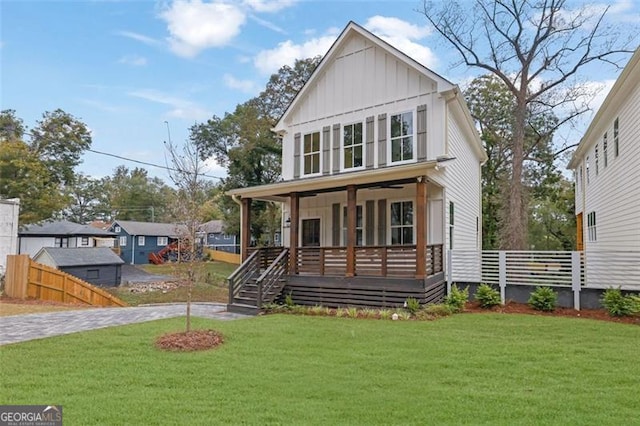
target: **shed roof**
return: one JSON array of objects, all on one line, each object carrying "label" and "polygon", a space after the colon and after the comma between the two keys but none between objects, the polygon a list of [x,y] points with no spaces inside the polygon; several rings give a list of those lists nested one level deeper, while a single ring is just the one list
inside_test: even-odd
[{"label": "shed roof", "polygon": [[115,236],[116,234],[107,230],[98,229],[88,225],[84,225],[64,220],[62,221],[56,221],[44,222],[28,225],[23,229],[19,231],[19,236],[105,236]]},{"label": "shed roof", "polygon": [[74,266],[109,265],[116,265],[125,263],[122,259],[109,248],[105,247],[79,248],[44,247],[34,256],[34,260],[38,260],[40,256],[48,255],[51,259],[58,267]]},{"label": "shed roof", "polygon": [[187,226],[180,224],[160,223],[129,221],[117,220],[112,225],[112,230],[115,225],[119,226],[126,231],[129,235],[136,236],[156,236],[179,237],[187,234]]}]

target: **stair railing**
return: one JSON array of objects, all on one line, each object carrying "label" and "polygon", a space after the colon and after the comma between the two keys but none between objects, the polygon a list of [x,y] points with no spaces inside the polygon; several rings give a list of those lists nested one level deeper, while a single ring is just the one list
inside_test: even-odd
[{"label": "stair railing", "polygon": [[229,289],[229,303],[233,305],[235,297],[239,294],[241,287],[252,278],[260,273],[260,251],[256,250],[227,278]]},{"label": "stair railing", "polygon": [[[289,263],[288,258],[289,250],[285,247],[264,272],[260,276],[256,281],[257,287],[257,307],[261,308],[263,304],[264,295],[268,295],[271,290],[277,285],[282,285],[282,276],[288,273],[288,267]],[[267,302],[272,302],[272,300],[267,300]]]}]

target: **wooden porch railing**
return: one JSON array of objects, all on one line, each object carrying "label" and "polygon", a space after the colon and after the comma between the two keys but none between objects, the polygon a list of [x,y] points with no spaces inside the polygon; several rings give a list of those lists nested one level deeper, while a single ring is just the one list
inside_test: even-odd
[{"label": "wooden porch railing", "polygon": [[235,298],[239,293],[244,284],[260,274],[260,251],[254,250],[250,255],[227,279],[229,287],[229,303],[233,304]]},{"label": "wooden porch railing", "polygon": [[[413,277],[416,273],[416,245],[406,245],[404,246],[376,246],[356,247],[356,275],[361,276],[406,277]],[[299,247],[297,257],[298,274],[303,275],[344,275],[346,271],[346,247]],[[427,246],[426,261],[427,276],[433,275],[443,271],[443,249],[441,244]]]},{"label": "wooden porch railing", "polygon": [[257,307],[261,307],[264,302],[270,302],[274,301],[265,299],[265,296],[269,296],[273,293],[278,293],[284,285],[281,278],[288,273],[288,263],[289,265],[288,249],[284,249],[280,248],[281,252],[276,258],[256,281],[257,287]]}]

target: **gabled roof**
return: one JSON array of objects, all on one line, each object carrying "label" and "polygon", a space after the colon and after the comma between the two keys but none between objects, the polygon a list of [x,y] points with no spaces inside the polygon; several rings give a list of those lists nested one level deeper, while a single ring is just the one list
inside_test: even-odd
[{"label": "gabled roof", "polygon": [[187,226],[179,224],[142,222],[117,220],[110,226],[113,230],[115,225],[119,226],[130,235],[135,236],[156,236],[179,237],[187,234]]},{"label": "gabled roof", "polygon": [[56,266],[61,267],[80,266],[103,265],[111,265],[124,264],[124,261],[110,249],[105,247],[81,248],[67,248],[45,247],[40,250],[34,257],[36,261],[42,256],[49,256]]},{"label": "gabled roof", "polygon": [[102,230],[86,225],[79,224],[68,221],[54,221],[50,222],[44,222],[36,224],[28,225],[24,229],[19,231],[19,236],[115,236],[115,234],[107,230]]},{"label": "gabled roof", "polygon": [[372,33],[351,20],[332,45],[314,71],[309,79],[298,93],[281,117],[273,130],[277,132],[284,130],[284,122],[290,113],[295,109],[297,104],[305,98],[307,92],[313,88],[317,79],[321,77],[327,67],[331,66],[335,58],[341,50],[347,39],[353,34],[358,34],[384,49],[388,53],[411,66],[437,83],[438,91],[443,92],[457,87],[445,78],[434,72]]},{"label": "gabled roof", "polygon": [[[618,113],[618,108],[623,99],[627,97],[633,90],[636,86],[640,85],[640,47],[638,47],[616,81],[594,117],[581,140],[579,145],[567,166],[568,169],[575,169],[581,160],[594,143],[603,136],[599,133],[604,133],[603,127],[606,128],[614,119],[613,114]],[[594,138],[590,137],[594,134],[598,136]]]},{"label": "gabled roof", "polygon": [[211,220],[200,225],[199,230],[200,232],[211,233],[223,233],[223,230],[224,224],[222,220]]}]

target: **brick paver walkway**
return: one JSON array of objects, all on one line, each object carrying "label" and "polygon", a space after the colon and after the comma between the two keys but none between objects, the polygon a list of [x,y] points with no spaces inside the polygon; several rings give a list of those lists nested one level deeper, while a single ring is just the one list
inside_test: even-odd
[{"label": "brick paver walkway", "polygon": [[[182,316],[186,313],[186,304],[162,304],[133,307],[101,308],[10,316],[0,317],[0,345],[8,344],[101,328]],[[247,316],[226,312],[225,304],[209,303],[192,303],[192,316],[224,320],[228,320],[246,317]]]}]

